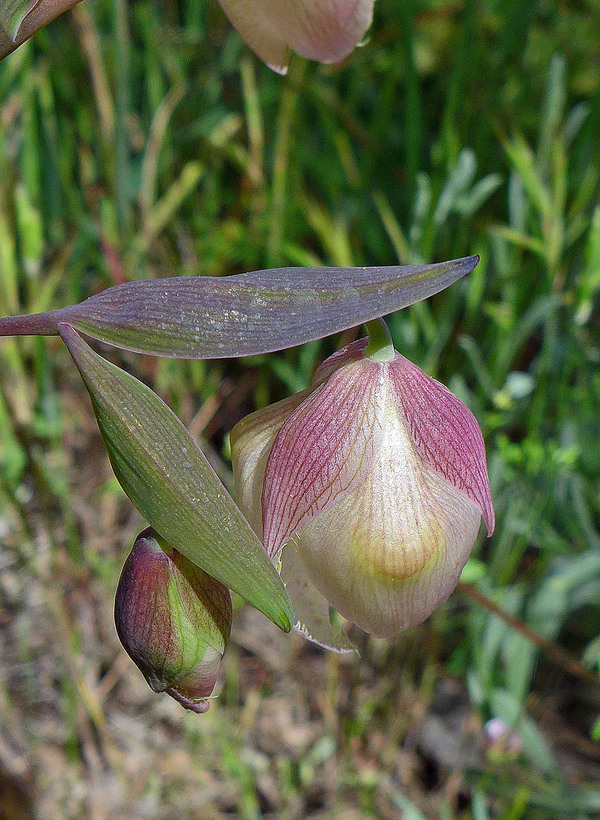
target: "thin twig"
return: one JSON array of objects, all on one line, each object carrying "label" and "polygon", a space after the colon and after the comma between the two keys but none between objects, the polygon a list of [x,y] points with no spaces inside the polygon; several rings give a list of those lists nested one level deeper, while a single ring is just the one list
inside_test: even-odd
[{"label": "thin twig", "polygon": [[600,691],[600,678],[590,670],[585,667],[571,654],[560,648],[515,616],[507,612],[495,603],[471,584],[460,582],[457,589],[462,592],[476,602],[495,615],[537,647],[553,662],[569,674],[585,681]]}]

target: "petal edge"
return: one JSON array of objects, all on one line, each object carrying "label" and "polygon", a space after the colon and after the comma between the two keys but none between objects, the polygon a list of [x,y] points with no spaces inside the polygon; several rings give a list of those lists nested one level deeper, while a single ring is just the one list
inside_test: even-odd
[{"label": "petal edge", "polygon": [[352,363],[337,371],[308,396],[289,417],[278,433],[268,458],[262,496],[264,545],[268,555],[273,557],[295,532],[317,514],[330,507],[340,495],[346,494],[363,481],[370,468],[381,429],[381,421],[378,415],[384,407],[386,390],[381,366],[364,360]]},{"label": "petal edge", "polygon": [[415,447],[423,460],[457,489],[464,493],[480,510],[486,524],[489,536],[494,532],[495,518],[487,470],[484,440],[477,421],[467,406],[442,384],[429,376],[407,359],[397,353],[396,359],[389,366],[390,382]]}]

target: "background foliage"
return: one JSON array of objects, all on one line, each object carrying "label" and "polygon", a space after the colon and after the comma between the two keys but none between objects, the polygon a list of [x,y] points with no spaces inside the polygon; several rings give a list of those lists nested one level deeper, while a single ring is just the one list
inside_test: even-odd
[{"label": "background foliage", "polygon": [[[474,411],[486,435],[498,526],[492,540],[479,543],[466,574],[482,593],[597,672],[600,665],[600,452],[597,429],[600,384],[597,294],[600,287],[600,1],[377,0],[371,40],[340,68],[294,62],[285,81],[258,64],[213,2],[86,1],[17,50],[0,67],[0,308],[3,314],[38,311],[74,302],[104,287],[129,279],[188,274],[221,275],[273,265],[431,262],[478,252],[483,259],[474,274],[448,291],[389,319],[398,350],[451,387]],[[600,689],[552,664],[521,635],[459,592],[424,625],[389,643],[357,636],[362,659],[334,657],[280,634],[259,614],[239,608],[220,701],[201,719],[152,694],[118,646],[110,613],[120,565],[142,523],[112,479],[82,385],[58,340],[23,339],[0,344],[0,645],[0,817],[114,818],[311,817],[501,818],[592,817],[600,813]],[[158,390],[201,441],[222,479],[230,486],[227,431],[248,411],[306,386],[315,366],[349,335],[280,354],[234,362],[177,362],[117,353],[109,354]],[[500,716],[519,737],[520,751],[484,749],[483,722]]]}]

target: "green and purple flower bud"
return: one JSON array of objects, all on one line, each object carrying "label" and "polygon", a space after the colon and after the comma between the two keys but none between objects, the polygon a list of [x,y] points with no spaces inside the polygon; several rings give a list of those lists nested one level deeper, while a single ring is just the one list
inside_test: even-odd
[{"label": "green and purple flower bud", "polygon": [[318,369],[310,389],[244,418],[232,431],[232,451],[238,503],[264,544],[270,559],[278,561],[295,611],[296,628],[316,642],[334,649],[344,649],[329,623],[329,605],[364,630],[378,636],[391,636],[422,621],[453,592],[475,541],[483,515],[489,534],[494,530],[494,518],[482,435],[472,412],[447,389],[394,350],[391,345],[368,345],[364,338],[333,355]]},{"label": "green and purple flower bud", "polygon": [[286,73],[291,50],[306,58],[324,63],[336,63],[348,56],[364,36],[372,21],[374,0],[255,0],[220,0],[221,5],[232,23],[251,48],[269,67],[280,73]]},{"label": "green and purple flower bud", "polygon": [[166,692],[187,709],[201,714],[209,710],[209,698],[216,684],[219,668],[230,633],[232,611],[230,591],[160,539],[149,527],[139,535],[121,573],[115,600],[115,621],[118,635],[126,651],[141,671],[154,692]]}]

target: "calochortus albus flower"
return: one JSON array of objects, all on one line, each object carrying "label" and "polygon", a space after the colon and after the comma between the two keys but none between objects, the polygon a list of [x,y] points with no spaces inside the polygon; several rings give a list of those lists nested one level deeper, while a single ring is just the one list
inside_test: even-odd
[{"label": "calochortus albus flower", "polygon": [[274,0],[220,0],[221,5],[232,23],[255,53],[270,67],[281,74],[286,72],[289,59],[289,51],[293,51],[304,57],[324,63],[336,63],[344,59],[363,38],[372,21],[374,0]]},{"label": "calochortus albus flower", "polygon": [[142,672],[154,692],[166,692],[187,709],[201,714],[209,709],[208,699],[214,689],[220,664],[230,633],[232,610],[229,590],[165,543],[149,528],[139,535],[122,571],[115,598],[115,619],[118,635],[126,651]]},{"label": "calochortus albus flower", "polygon": [[232,431],[232,453],[238,503],[262,541],[269,556],[278,563],[295,611],[296,628],[316,642],[333,649],[346,650],[343,632],[329,623],[329,605],[364,630],[378,636],[391,636],[424,620],[455,588],[484,518],[489,534],[495,527],[482,435],[475,419],[467,407],[447,389],[394,350],[390,342],[376,338],[380,324],[371,341],[361,339],[330,357],[317,371],[311,388],[244,418]]}]

